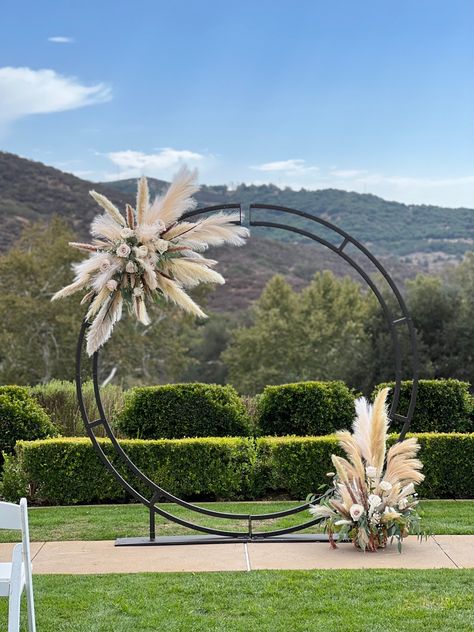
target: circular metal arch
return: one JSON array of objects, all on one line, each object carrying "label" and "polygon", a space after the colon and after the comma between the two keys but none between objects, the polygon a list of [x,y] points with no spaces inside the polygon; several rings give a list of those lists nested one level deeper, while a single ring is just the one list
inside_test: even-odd
[{"label": "circular metal arch", "polygon": [[[82,359],[85,335],[89,325],[85,320],[81,326],[76,353],[76,387],[80,411],[88,435],[102,463],[124,489],[136,500],[148,508],[150,517],[149,538],[127,538],[118,540],[116,544],[171,544],[187,542],[185,538],[155,538],[155,514],[183,526],[208,535],[198,540],[202,542],[220,542],[258,540],[263,541],[288,539],[317,540],[322,536],[312,535],[288,536],[320,522],[322,518],[310,519],[287,528],[256,532],[251,526],[254,521],[273,520],[305,511],[311,505],[307,502],[286,510],[263,514],[244,514],[215,511],[186,501],[172,494],[153,481],[134,464],[116,438],[104,411],[99,386],[99,351],[92,356],[92,376],[95,399],[99,416],[91,421],[86,410],[83,394],[82,373]],[[395,366],[395,385],[389,416],[404,423],[398,440],[403,439],[409,428],[415,407],[418,381],[418,367],[415,329],[402,296],[389,274],[376,258],[359,242],[344,231],[326,220],[296,209],[264,204],[251,204],[249,218],[249,225],[285,230],[306,237],[323,245],[338,255],[356,270],[375,295],[382,309],[389,328],[393,345]],[[178,517],[156,504],[163,498],[198,514],[232,520],[246,520],[248,527],[246,532],[207,527]],[[397,413],[400,394],[402,369],[398,330],[402,326],[407,326],[411,348],[413,381],[410,400],[406,416]],[[335,244],[313,232],[286,224],[257,218],[259,211],[298,216],[332,231],[337,239]],[[346,252],[347,245],[352,245],[359,255],[364,255],[378,270],[390,288],[398,306],[399,314],[394,314],[374,282],[364,268]],[[121,474],[105,453],[95,433],[96,427],[102,427],[121,463],[125,465],[135,482],[131,482]],[[226,204],[196,209],[184,215],[183,220],[206,213],[230,209],[239,211],[240,217],[239,223],[242,223],[242,213],[240,204]],[[137,482],[149,492],[146,496],[136,488]]]}]

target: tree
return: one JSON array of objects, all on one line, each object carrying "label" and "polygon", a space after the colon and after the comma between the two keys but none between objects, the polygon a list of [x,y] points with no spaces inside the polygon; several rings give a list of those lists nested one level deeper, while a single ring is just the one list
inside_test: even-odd
[{"label": "tree", "polygon": [[[77,296],[53,303],[49,300],[57,290],[72,281],[71,264],[82,256],[67,245],[75,236],[63,221],[56,218],[48,225],[36,224],[26,229],[18,244],[0,257],[0,316],[2,323],[0,334],[0,383],[33,384],[44,383],[54,378],[72,380],[75,373],[75,352],[79,329],[86,310],[78,305]],[[192,319],[174,307],[163,302],[151,314],[153,324],[145,329],[126,314],[114,333],[113,342],[105,347],[101,357],[102,377],[106,376],[113,367],[117,368],[117,379],[126,385],[141,383],[158,383],[178,380],[194,361],[189,354],[190,345],[196,344],[199,334]]]},{"label": "tree", "polygon": [[342,379],[351,382],[363,363],[366,351],[366,342],[364,326],[368,308],[368,302],[360,286],[349,278],[337,279],[330,271],[316,274],[309,286],[299,293],[293,291],[281,276],[274,277],[267,285],[255,306],[252,325],[237,330],[228,349],[222,354],[229,369],[229,379],[241,391],[248,394],[259,392],[265,385],[304,380]]}]

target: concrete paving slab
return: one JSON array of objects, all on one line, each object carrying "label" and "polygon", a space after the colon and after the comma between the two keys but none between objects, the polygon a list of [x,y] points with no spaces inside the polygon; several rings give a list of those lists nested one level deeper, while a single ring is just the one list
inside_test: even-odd
[{"label": "concrete paving slab", "polygon": [[279,570],[288,569],[331,569],[386,568],[419,569],[442,568],[456,568],[455,564],[444,552],[432,538],[420,543],[416,538],[407,538],[403,545],[402,553],[400,554],[395,543],[382,550],[372,553],[359,551],[350,543],[338,545],[337,549],[333,550],[326,544],[296,543],[286,544],[264,543],[252,543],[248,545],[250,568],[254,570],[273,569]]},{"label": "concrete paving slab", "polygon": [[[474,568],[474,536],[432,536],[427,541],[419,542],[413,537],[407,539],[400,555],[395,544],[375,553],[362,553],[349,544],[341,544],[337,550],[333,550],[325,543],[240,543],[130,547],[114,547],[115,541],[35,542],[31,544],[35,574],[90,574],[113,573],[235,571],[274,569],[334,569],[385,568],[427,569],[434,568]],[[10,561],[13,544],[0,544],[0,561]]]},{"label": "concrete paving slab", "polygon": [[[16,543],[4,543],[0,545],[0,562],[11,562],[12,551]],[[31,542],[30,545],[31,556],[33,560],[44,544],[44,542]]]},{"label": "concrete paving slab", "polygon": [[34,560],[34,574],[87,574],[156,572],[247,571],[244,544],[170,546],[156,547],[114,547],[115,541],[70,541],[68,542],[47,542]]},{"label": "concrete paving slab", "polygon": [[474,568],[474,536],[464,535],[453,536],[447,535],[437,535],[432,537],[444,552],[455,564],[458,568]]}]

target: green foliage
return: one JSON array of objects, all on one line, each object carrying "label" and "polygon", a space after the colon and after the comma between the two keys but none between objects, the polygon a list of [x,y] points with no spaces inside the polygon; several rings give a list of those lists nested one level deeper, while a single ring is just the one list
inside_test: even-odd
[{"label": "green foliage", "polygon": [[[471,416],[472,404],[468,383],[453,379],[419,380],[416,405],[410,428],[414,432],[472,432],[474,428],[473,420]],[[399,404],[397,412],[403,415],[407,415],[412,389],[412,381],[402,381]],[[373,398],[380,389],[386,386],[391,388],[387,401],[390,406],[392,401],[394,382],[378,384],[373,394]],[[392,430],[397,431],[401,430],[402,422],[394,420],[391,425]]]},{"label": "green foliage", "polygon": [[249,421],[245,408],[233,386],[225,386],[194,383],[134,388],[126,394],[125,405],[118,419],[118,426],[125,436],[147,439],[154,438],[170,438],[221,436],[234,436],[247,435],[249,431]]},{"label": "green foliage", "polygon": [[[329,479],[325,474],[332,469],[331,454],[343,455],[334,436],[326,437],[265,437],[257,440],[257,461],[267,482],[267,493],[288,493],[293,498],[304,498],[311,493],[318,493],[321,485],[328,484]],[[421,497],[434,498],[474,498],[474,480],[472,476],[472,464],[474,460],[474,434],[427,434],[416,434],[421,446],[419,457],[424,465],[425,480],[417,489]],[[397,439],[396,435],[391,435],[390,444]]]},{"label": "green foliage", "polygon": [[359,371],[367,354],[367,346],[364,328],[369,302],[362,291],[361,286],[348,278],[338,279],[330,272],[316,274],[310,284],[300,292],[295,292],[282,276],[275,276],[267,285],[255,306],[253,323],[250,327],[240,328],[234,334],[232,343],[222,356],[228,366],[230,381],[244,394],[254,394],[268,385],[315,379],[321,380],[348,379]]},{"label": "green foliage", "polygon": [[[204,438],[173,440],[124,440],[120,443],[133,462],[154,481],[168,491],[186,499],[225,500],[258,498],[277,494],[300,500],[311,493],[317,493],[330,481],[326,475],[331,468],[331,454],[341,454],[335,435],[322,437],[266,437],[255,440],[248,438]],[[3,493],[8,500],[14,501],[28,489],[31,502],[50,504],[72,504],[102,502],[126,502],[129,497],[104,467],[87,438],[62,438],[18,443],[16,447],[16,459],[8,459],[5,465]],[[420,496],[432,498],[474,498],[474,481],[471,470],[474,459],[474,434],[417,434],[421,446],[420,457],[424,465],[425,480],[419,487]],[[130,474],[107,440],[99,439],[100,445],[110,460],[123,475],[130,478]],[[136,489],[150,496],[139,484]],[[393,434],[389,441],[394,442],[397,437]]]},{"label": "green foliage", "polygon": [[2,477],[0,480],[0,497],[9,500],[7,501],[18,503],[21,498],[27,496],[29,491],[28,486],[28,481],[24,470],[19,459],[12,455],[4,453],[3,472]]},{"label": "green foliage", "polygon": [[[74,358],[78,333],[86,309],[78,307],[78,297],[74,296],[60,301],[51,302],[52,294],[72,281],[71,264],[81,259],[82,255],[67,245],[76,238],[65,222],[57,218],[48,225],[34,224],[25,230],[20,241],[5,254],[0,255],[0,317],[2,324],[0,335],[0,382],[24,384],[47,383],[53,379],[70,380],[74,378]],[[101,367],[104,377],[115,368],[120,381],[131,383],[175,381],[196,362],[189,354],[191,344],[198,344],[199,336],[193,326],[193,318],[164,303],[152,309],[152,323],[146,330],[131,318],[124,317],[114,332],[114,342],[104,350],[101,359]]]},{"label": "green foliage", "polygon": [[3,452],[12,454],[17,440],[29,440],[57,436],[57,430],[51,422],[46,412],[33,399],[29,394],[27,389],[16,386],[1,386],[0,391],[0,460]]},{"label": "green foliage", "polygon": [[[120,442],[125,451],[139,468],[168,491],[183,498],[236,499],[251,494],[252,484],[251,478],[254,455],[253,443],[248,438],[203,438],[198,439],[164,440],[124,440]],[[81,438],[63,438],[50,440],[17,443],[17,459],[9,462],[6,471],[7,481],[18,479],[18,470],[28,482],[31,501],[48,504],[71,504],[105,502],[125,502],[130,497],[108,472],[97,456],[89,440]],[[108,440],[98,439],[106,455],[123,475],[131,476]],[[149,495],[147,491],[138,485],[138,489]],[[6,496],[10,500],[16,499]]]},{"label": "green foliage", "polygon": [[57,375],[73,377],[74,367],[71,361],[81,320],[81,314],[76,305],[69,301],[51,303],[51,297],[55,291],[71,280],[71,264],[81,256],[66,244],[74,239],[74,235],[63,221],[57,219],[52,221],[50,226],[34,225],[25,230],[20,241],[6,253],[0,256],[0,317],[2,324],[0,335],[0,381],[6,383],[29,384],[47,381]]},{"label": "green foliage", "polygon": [[266,387],[258,399],[257,408],[257,417],[262,435],[289,435],[307,436],[327,435],[332,433],[336,430],[350,427],[354,417],[354,396],[344,383],[337,381],[331,382],[303,382]]},{"label": "green foliage", "polygon": [[[71,382],[58,380],[53,380],[48,383],[35,386],[30,389],[30,393],[39,404],[46,410],[52,421],[60,431],[63,436],[79,436],[85,434],[85,430],[79,409],[75,384]],[[124,401],[124,396],[122,388],[115,385],[109,384],[101,389],[101,399],[107,417],[113,428],[115,417],[122,408]],[[92,380],[83,384],[83,391],[85,407],[91,421],[99,416],[96,407]]]},{"label": "green foliage", "polygon": [[474,481],[472,473],[472,465],[474,461],[474,433],[467,434],[455,433],[427,433],[417,435],[421,448],[419,456],[424,466],[423,471],[426,477],[425,481],[419,486],[419,494],[424,497],[431,498],[474,498]]}]

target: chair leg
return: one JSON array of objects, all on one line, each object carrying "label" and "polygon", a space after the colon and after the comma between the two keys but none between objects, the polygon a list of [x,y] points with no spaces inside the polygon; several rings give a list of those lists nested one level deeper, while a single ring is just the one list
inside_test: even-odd
[{"label": "chair leg", "polygon": [[14,548],[12,556],[12,570],[10,580],[9,605],[8,622],[8,632],[19,632],[20,626],[20,619],[21,597],[24,585],[24,579],[22,576],[22,544],[17,544]]},{"label": "chair leg", "polygon": [[12,585],[9,598],[8,625],[8,632],[19,632],[20,626],[21,591],[20,585]]},{"label": "chair leg", "polygon": [[29,632],[36,632],[34,599],[31,573],[28,573],[26,580],[26,592],[28,615],[28,628]]}]

